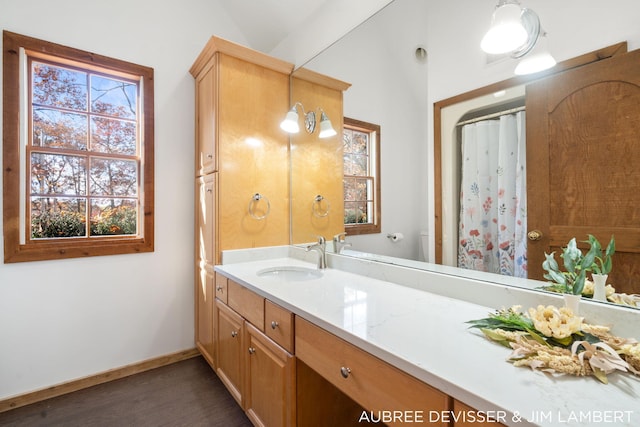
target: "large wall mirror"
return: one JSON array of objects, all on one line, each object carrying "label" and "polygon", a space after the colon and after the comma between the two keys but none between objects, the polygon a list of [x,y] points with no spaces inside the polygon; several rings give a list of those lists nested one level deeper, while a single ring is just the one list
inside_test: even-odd
[{"label": "large wall mirror", "polygon": [[[379,124],[384,136],[381,148],[382,190],[382,233],[347,237],[352,246],[342,254],[350,256],[364,256],[383,261],[516,286],[535,288],[543,283],[456,268],[455,255],[443,252],[442,243],[448,238],[456,241],[457,237],[442,235],[442,223],[454,230],[459,189],[456,182],[458,172],[448,164],[435,165],[433,133],[452,135],[457,122],[470,111],[483,109],[483,98],[492,96],[490,89],[507,89],[506,99],[524,103],[524,85],[528,78],[513,78],[514,62],[508,59],[492,63],[480,52],[479,41],[487,27],[495,1],[470,2],[464,5],[432,4],[417,0],[396,0],[303,66],[352,84],[344,96],[344,116]],[[629,0],[624,1],[614,7],[599,4],[596,0],[559,5],[549,2],[523,6],[535,8],[547,31],[552,52],[561,63],[577,58],[627,40],[629,50],[637,49],[640,39],[634,20],[627,16],[640,13],[640,6]],[[454,113],[434,120],[434,104],[447,99]],[[584,10],[579,28],[566,27],[577,7]],[[456,153],[457,148],[451,142],[437,142],[438,147]],[[400,232],[405,238],[394,242],[386,236]],[[436,173],[450,177],[446,188]],[[436,194],[442,188],[442,197],[436,202]],[[455,97],[476,91],[475,96]],[[292,181],[305,178],[293,175]]]}]

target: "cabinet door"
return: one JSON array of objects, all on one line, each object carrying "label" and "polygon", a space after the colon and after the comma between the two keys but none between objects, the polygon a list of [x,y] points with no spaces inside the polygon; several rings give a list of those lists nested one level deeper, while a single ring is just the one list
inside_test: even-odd
[{"label": "cabinet door", "polygon": [[458,427],[473,427],[482,426],[505,427],[505,425],[490,418],[496,415],[496,411],[487,412],[479,411],[453,398],[453,414],[457,415],[459,419],[453,422],[453,426]]},{"label": "cabinet door", "polygon": [[216,141],[216,105],[215,100],[217,76],[217,56],[214,56],[210,62],[209,68],[198,76],[196,80],[196,136],[197,140],[196,144],[197,148],[196,155],[196,170],[198,175],[203,175],[208,174],[217,170]]},{"label": "cabinet door", "polygon": [[196,306],[196,345],[203,356],[212,367],[215,365],[215,352],[213,322],[213,312],[215,295],[214,294],[214,275],[202,267],[197,270],[196,293],[197,297]]},{"label": "cabinet door", "polygon": [[295,371],[295,358],[252,325],[246,322],[246,342],[247,350],[245,400],[245,408],[248,416],[256,426],[293,426],[295,418],[295,398],[296,394]]},{"label": "cabinet door", "polygon": [[243,384],[244,372],[243,360],[245,355],[243,351],[244,327],[244,319],[220,301],[215,300],[216,341],[217,346],[216,359],[216,371],[219,377],[237,402],[244,408],[243,395],[242,388]]},{"label": "cabinet door", "polygon": [[213,265],[218,263],[215,244],[216,230],[215,222],[216,196],[215,186],[216,174],[209,174],[196,180],[198,189],[197,194],[198,199],[196,204],[197,214],[196,234],[197,236],[197,256],[204,264]]}]

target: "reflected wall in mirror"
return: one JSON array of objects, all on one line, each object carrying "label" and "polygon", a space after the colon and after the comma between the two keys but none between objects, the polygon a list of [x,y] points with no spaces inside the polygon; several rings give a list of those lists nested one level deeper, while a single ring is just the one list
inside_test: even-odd
[{"label": "reflected wall in mirror", "polygon": [[[443,219],[435,205],[435,189],[437,185],[434,174],[434,133],[441,124],[433,122],[433,105],[438,101],[503,81],[512,79],[516,61],[509,59],[488,63],[487,56],[479,49],[479,41],[487,30],[495,1],[426,3],[418,0],[396,0],[383,10],[304,66],[349,82],[353,85],[345,96],[344,111],[346,116],[381,124],[385,137],[381,152],[383,216],[382,233],[376,236],[347,236],[356,251],[384,255],[394,262],[403,257],[414,266],[417,259],[436,260],[436,216]],[[638,49],[640,35],[634,18],[640,11],[640,4],[631,0],[616,2],[615,8],[595,0],[579,1],[575,0],[560,4],[549,1],[537,2],[533,7],[544,23],[551,52],[560,62],[626,40],[629,50]],[[485,280],[530,287],[539,286],[540,282],[522,281],[484,273]],[[456,268],[440,267],[424,263],[422,267],[465,276],[484,276],[479,272],[462,271]],[[395,245],[384,237],[392,232],[403,232],[405,240]],[[417,62],[414,53],[417,46],[426,47],[426,62]],[[420,231],[427,231],[429,236],[426,250],[419,249]],[[581,20],[577,24],[575,17],[576,10],[580,11]],[[447,196],[456,199],[459,188]],[[444,212],[445,215],[457,215],[457,212]],[[446,262],[455,266],[455,258]],[[441,129],[443,133],[454,129]]]},{"label": "reflected wall in mirror", "polygon": [[[382,212],[381,233],[346,236],[353,250],[412,259],[419,259],[418,243],[421,230],[426,230],[428,225],[427,206],[427,185],[429,180],[427,163],[427,129],[426,64],[423,59],[415,56],[416,49],[426,43],[424,23],[427,2],[412,0],[395,0],[371,18],[308,63],[304,67],[353,84],[344,94],[344,115],[353,119],[380,125],[381,133],[385,135],[380,145],[382,182],[381,187]],[[401,232],[405,237],[400,241],[394,242],[385,236]],[[291,179],[295,183],[299,178],[295,173]]]},{"label": "reflected wall in mirror", "polygon": [[291,188],[291,244],[315,242],[321,236],[328,240],[344,230],[343,220],[342,151],[342,140],[343,92],[350,87],[348,83],[300,67],[291,75],[291,103],[301,102],[307,112],[315,111],[318,128],[321,116],[320,111],[324,112],[330,120],[337,134],[327,138],[319,138],[319,128],[309,134],[302,123],[300,133],[290,134]]}]

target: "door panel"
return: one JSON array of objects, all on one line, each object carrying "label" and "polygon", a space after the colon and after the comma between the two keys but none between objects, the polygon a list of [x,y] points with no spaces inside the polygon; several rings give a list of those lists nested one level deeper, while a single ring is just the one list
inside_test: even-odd
[{"label": "door panel", "polygon": [[242,352],[244,345],[243,341],[244,333],[244,319],[219,300],[215,300],[215,305],[214,314],[217,327],[216,334],[216,342],[217,346],[216,357],[217,374],[239,405],[244,408],[243,386],[244,376]]},{"label": "door panel", "polygon": [[582,248],[588,247],[584,242],[590,233],[597,237],[604,248],[613,234],[616,240],[616,251],[609,280],[618,292],[639,293],[640,289],[634,278],[640,275],[640,168],[635,166],[640,156],[640,51],[633,51],[558,74],[528,85],[526,93],[527,127],[527,147],[528,229],[541,231],[543,237],[528,244],[529,278],[542,279],[544,252],[559,251],[574,236]]}]

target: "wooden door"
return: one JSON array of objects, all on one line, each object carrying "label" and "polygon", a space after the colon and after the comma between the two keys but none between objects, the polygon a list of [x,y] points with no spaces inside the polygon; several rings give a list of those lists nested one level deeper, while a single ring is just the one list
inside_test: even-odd
[{"label": "wooden door", "polygon": [[[573,236],[580,243],[592,233],[605,247],[613,234],[616,241],[616,253],[613,258],[613,269],[608,280],[619,292],[640,293],[640,285],[636,279],[640,274],[640,170],[638,164],[640,154],[640,51],[636,50],[564,72],[528,85],[526,93],[527,139],[528,231],[539,230],[543,236],[538,240],[529,240],[528,251],[529,278],[542,279],[544,252],[556,251],[556,260],[561,250]],[[582,248],[589,247],[582,242]]]}]

